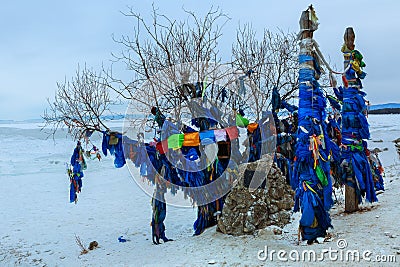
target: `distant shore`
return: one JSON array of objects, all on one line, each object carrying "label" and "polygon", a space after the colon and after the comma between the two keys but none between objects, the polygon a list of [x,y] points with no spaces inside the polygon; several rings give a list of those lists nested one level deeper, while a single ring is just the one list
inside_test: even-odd
[{"label": "distant shore", "polygon": [[383,108],[385,109],[381,109],[371,110],[370,109],[369,114],[400,114],[400,108]]}]

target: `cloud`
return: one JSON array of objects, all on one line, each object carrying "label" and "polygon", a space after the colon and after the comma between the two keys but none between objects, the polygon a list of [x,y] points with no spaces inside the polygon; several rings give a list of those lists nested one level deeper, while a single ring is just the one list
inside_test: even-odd
[{"label": "cloud", "polygon": [[[7,1],[0,10],[0,24],[7,26],[2,28],[2,42],[0,42],[0,119],[20,119],[40,114],[46,107],[46,97],[53,97],[57,82],[73,76],[78,64],[99,68],[103,62],[109,62],[111,52],[117,52],[122,49],[112,41],[111,36],[114,32],[118,36],[131,33],[132,20],[123,16],[120,12],[130,5],[138,12],[147,17],[151,15],[151,3],[144,1],[131,1],[125,0],[103,1],[45,1],[26,1],[23,7],[15,1]],[[399,32],[400,18],[398,14],[400,2],[384,0],[378,3],[356,0],[351,3],[354,9],[347,9],[349,1],[320,1],[314,5],[321,24],[319,29],[315,34],[315,38],[319,43],[324,54],[331,59],[332,65],[342,68],[342,56],[340,51],[346,26],[353,26],[356,33],[356,44],[363,54],[367,65],[366,71],[368,75],[364,84],[370,100],[378,102],[393,101],[397,94],[396,81],[399,57],[396,51],[400,44]],[[264,27],[273,30],[280,29],[297,32],[299,27],[298,22],[302,10],[307,8],[309,1],[265,1],[257,0],[249,2],[237,1],[155,1],[155,6],[171,18],[181,19],[187,17],[181,7],[204,14],[212,6],[218,6],[232,18],[225,28],[220,49],[229,61],[231,43],[235,40],[235,30],[239,23],[250,22],[261,33]]]}]

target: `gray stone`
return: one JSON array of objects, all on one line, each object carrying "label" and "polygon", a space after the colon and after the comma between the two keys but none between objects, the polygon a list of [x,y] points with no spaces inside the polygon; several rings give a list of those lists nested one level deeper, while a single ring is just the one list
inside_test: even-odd
[{"label": "gray stone", "polygon": [[[253,234],[257,231],[271,225],[282,227],[290,222],[291,210],[293,206],[293,201],[294,193],[286,181],[280,170],[273,161],[272,156],[264,156],[258,162],[241,164],[239,167],[238,181],[236,185],[226,197],[222,213],[218,221],[218,225],[217,230],[227,234],[236,235]],[[254,186],[252,179],[256,179],[256,185],[260,185],[265,180],[265,188],[260,187],[249,190],[248,186]],[[268,175],[265,170],[269,170]],[[279,234],[278,230],[275,234]]]}]

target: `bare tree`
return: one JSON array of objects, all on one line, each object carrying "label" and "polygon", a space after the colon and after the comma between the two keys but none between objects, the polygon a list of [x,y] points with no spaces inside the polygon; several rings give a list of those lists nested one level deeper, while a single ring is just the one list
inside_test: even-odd
[{"label": "bare tree", "polygon": [[96,131],[109,130],[104,121],[103,115],[109,111],[110,106],[113,102],[110,97],[110,94],[105,82],[105,79],[95,72],[85,66],[83,69],[78,68],[75,76],[69,81],[65,81],[57,84],[57,89],[54,101],[48,99],[49,109],[44,112],[45,127],[49,125],[53,135],[60,127],[66,127],[74,139],[81,139],[86,131]]},{"label": "bare tree", "polygon": [[245,102],[251,103],[256,111],[258,118],[264,108],[264,111],[270,103],[270,99],[273,87],[277,87],[281,94],[283,100],[287,100],[294,97],[294,93],[298,88],[297,78],[298,74],[298,69],[297,58],[298,52],[296,36],[294,33],[286,33],[281,30],[275,33],[265,29],[260,39],[257,38],[257,34],[250,24],[246,24],[240,27],[237,31],[236,43],[232,46],[233,64],[236,68],[244,73],[249,84],[249,93],[246,98]]},{"label": "bare tree", "polygon": [[134,102],[138,112],[148,113],[152,106],[156,106],[163,113],[169,113],[173,110],[178,120],[182,106],[197,95],[194,83],[204,81],[210,74],[210,65],[221,62],[218,47],[218,41],[222,35],[222,28],[229,18],[217,9],[210,9],[203,18],[190,11],[183,10],[188,16],[186,21],[175,21],[161,14],[153,6],[152,22],[145,21],[142,16],[136,13],[131,9],[123,15],[134,18],[136,25],[133,32],[133,36],[124,36],[114,40],[125,48],[120,55],[114,55],[116,60],[124,63],[128,69],[133,72],[134,81],[126,84],[112,76],[108,75],[110,87],[125,98]]},{"label": "bare tree", "polygon": [[[116,92],[120,98],[131,101],[135,108],[134,112],[142,114],[148,114],[152,106],[158,107],[162,113],[168,113],[173,110],[178,120],[180,115],[180,111],[189,100],[197,96],[195,82],[206,80],[213,71],[209,66],[215,66],[220,62],[218,46],[218,41],[222,34],[222,28],[229,18],[217,9],[210,9],[202,19],[191,11],[184,10],[188,17],[185,21],[175,21],[161,14],[153,6],[152,21],[148,22],[131,8],[124,15],[134,19],[133,35],[113,39],[123,48],[121,54],[113,54],[115,61],[125,64],[132,77],[128,82],[120,78],[113,72],[112,65],[109,69],[104,66],[102,72],[98,73],[86,68],[77,71],[76,76],[69,81],[57,84],[56,96],[53,102],[49,101],[50,109],[45,111],[44,118],[47,126],[51,124],[53,133],[61,126],[66,125],[70,133],[77,139],[81,138],[85,130],[93,131],[109,129],[102,117],[110,108],[111,101],[110,92]],[[160,79],[159,72],[163,72]],[[175,66],[186,66],[180,68]],[[219,95],[218,91],[213,93]]]},{"label": "bare tree", "polygon": [[[289,99],[297,88],[297,49],[295,35],[290,33],[264,31],[261,41],[257,40],[255,32],[248,24],[238,30],[237,40],[232,49],[234,63],[225,65],[232,66],[239,72],[233,73],[226,68],[220,66],[221,61],[219,47],[223,27],[229,18],[218,9],[210,9],[202,18],[190,11],[184,10],[188,18],[183,21],[172,20],[153,7],[151,21],[147,21],[131,8],[124,15],[134,20],[133,34],[114,39],[122,48],[121,54],[113,54],[114,64],[123,63],[129,71],[132,77],[127,81],[119,78],[118,73],[114,73],[112,68],[103,67],[102,71],[98,73],[86,68],[77,71],[76,77],[58,84],[55,100],[49,103],[51,108],[43,114],[47,125],[52,125],[53,133],[61,126],[66,126],[71,134],[77,139],[81,138],[85,131],[99,131],[110,130],[102,116],[110,111],[110,105],[117,100],[111,96],[116,93],[119,98],[131,101],[129,113],[149,114],[151,107],[157,107],[163,114],[167,114],[178,121],[187,113],[192,113],[190,103],[195,98],[200,99],[199,104],[204,105],[201,99],[220,100],[224,93],[227,101],[219,107],[227,114],[233,113],[242,105],[252,106],[254,119],[260,118],[261,112],[268,105],[272,89],[275,85],[280,89],[283,99]],[[246,78],[248,92],[241,94],[240,80],[249,69],[253,73]]]}]

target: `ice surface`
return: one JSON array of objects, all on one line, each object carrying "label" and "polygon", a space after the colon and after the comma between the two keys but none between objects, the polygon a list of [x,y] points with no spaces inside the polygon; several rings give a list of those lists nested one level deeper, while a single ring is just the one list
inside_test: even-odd
[{"label": "ice surface", "polygon": [[[237,237],[227,236],[216,232],[215,227],[208,230],[200,236],[192,237],[192,226],[198,209],[167,207],[166,232],[168,237],[176,241],[156,246],[152,245],[150,224],[151,214],[150,198],[138,188],[129,173],[127,168],[115,169],[112,157],[103,157],[102,161],[88,161],[88,168],[83,179],[83,189],[77,204],[69,204],[69,181],[65,171],[65,163],[69,160],[76,142],[66,137],[65,131],[57,134],[54,139],[46,139],[47,135],[39,130],[38,123],[13,124],[0,124],[0,182],[1,186],[0,201],[0,265],[79,266],[140,266],[144,265],[157,266],[205,266],[212,260],[217,266],[246,265],[256,265],[267,264],[257,259],[257,252],[266,245],[274,249],[284,249],[288,250],[296,248],[297,221],[287,226],[282,236],[257,236]],[[334,234],[347,240],[350,248],[367,243],[369,249],[375,252],[396,253],[391,247],[392,243],[383,233],[387,231],[399,235],[399,221],[392,219],[399,215],[398,206],[400,205],[397,193],[400,189],[397,168],[399,161],[392,141],[400,136],[400,115],[370,115],[371,135],[369,147],[389,148],[379,156],[387,170],[386,186],[388,191],[378,196],[380,201],[369,212],[343,216],[340,212],[341,206],[333,210]],[[86,246],[95,239],[99,244],[99,248],[81,256],[79,247],[75,244],[75,235],[79,236]],[[120,235],[131,241],[124,243],[117,242]],[[318,245],[319,249],[326,248],[330,243]],[[100,146],[100,135],[95,141]],[[365,242],[365,238],[370,238],[372,242]]]}]

